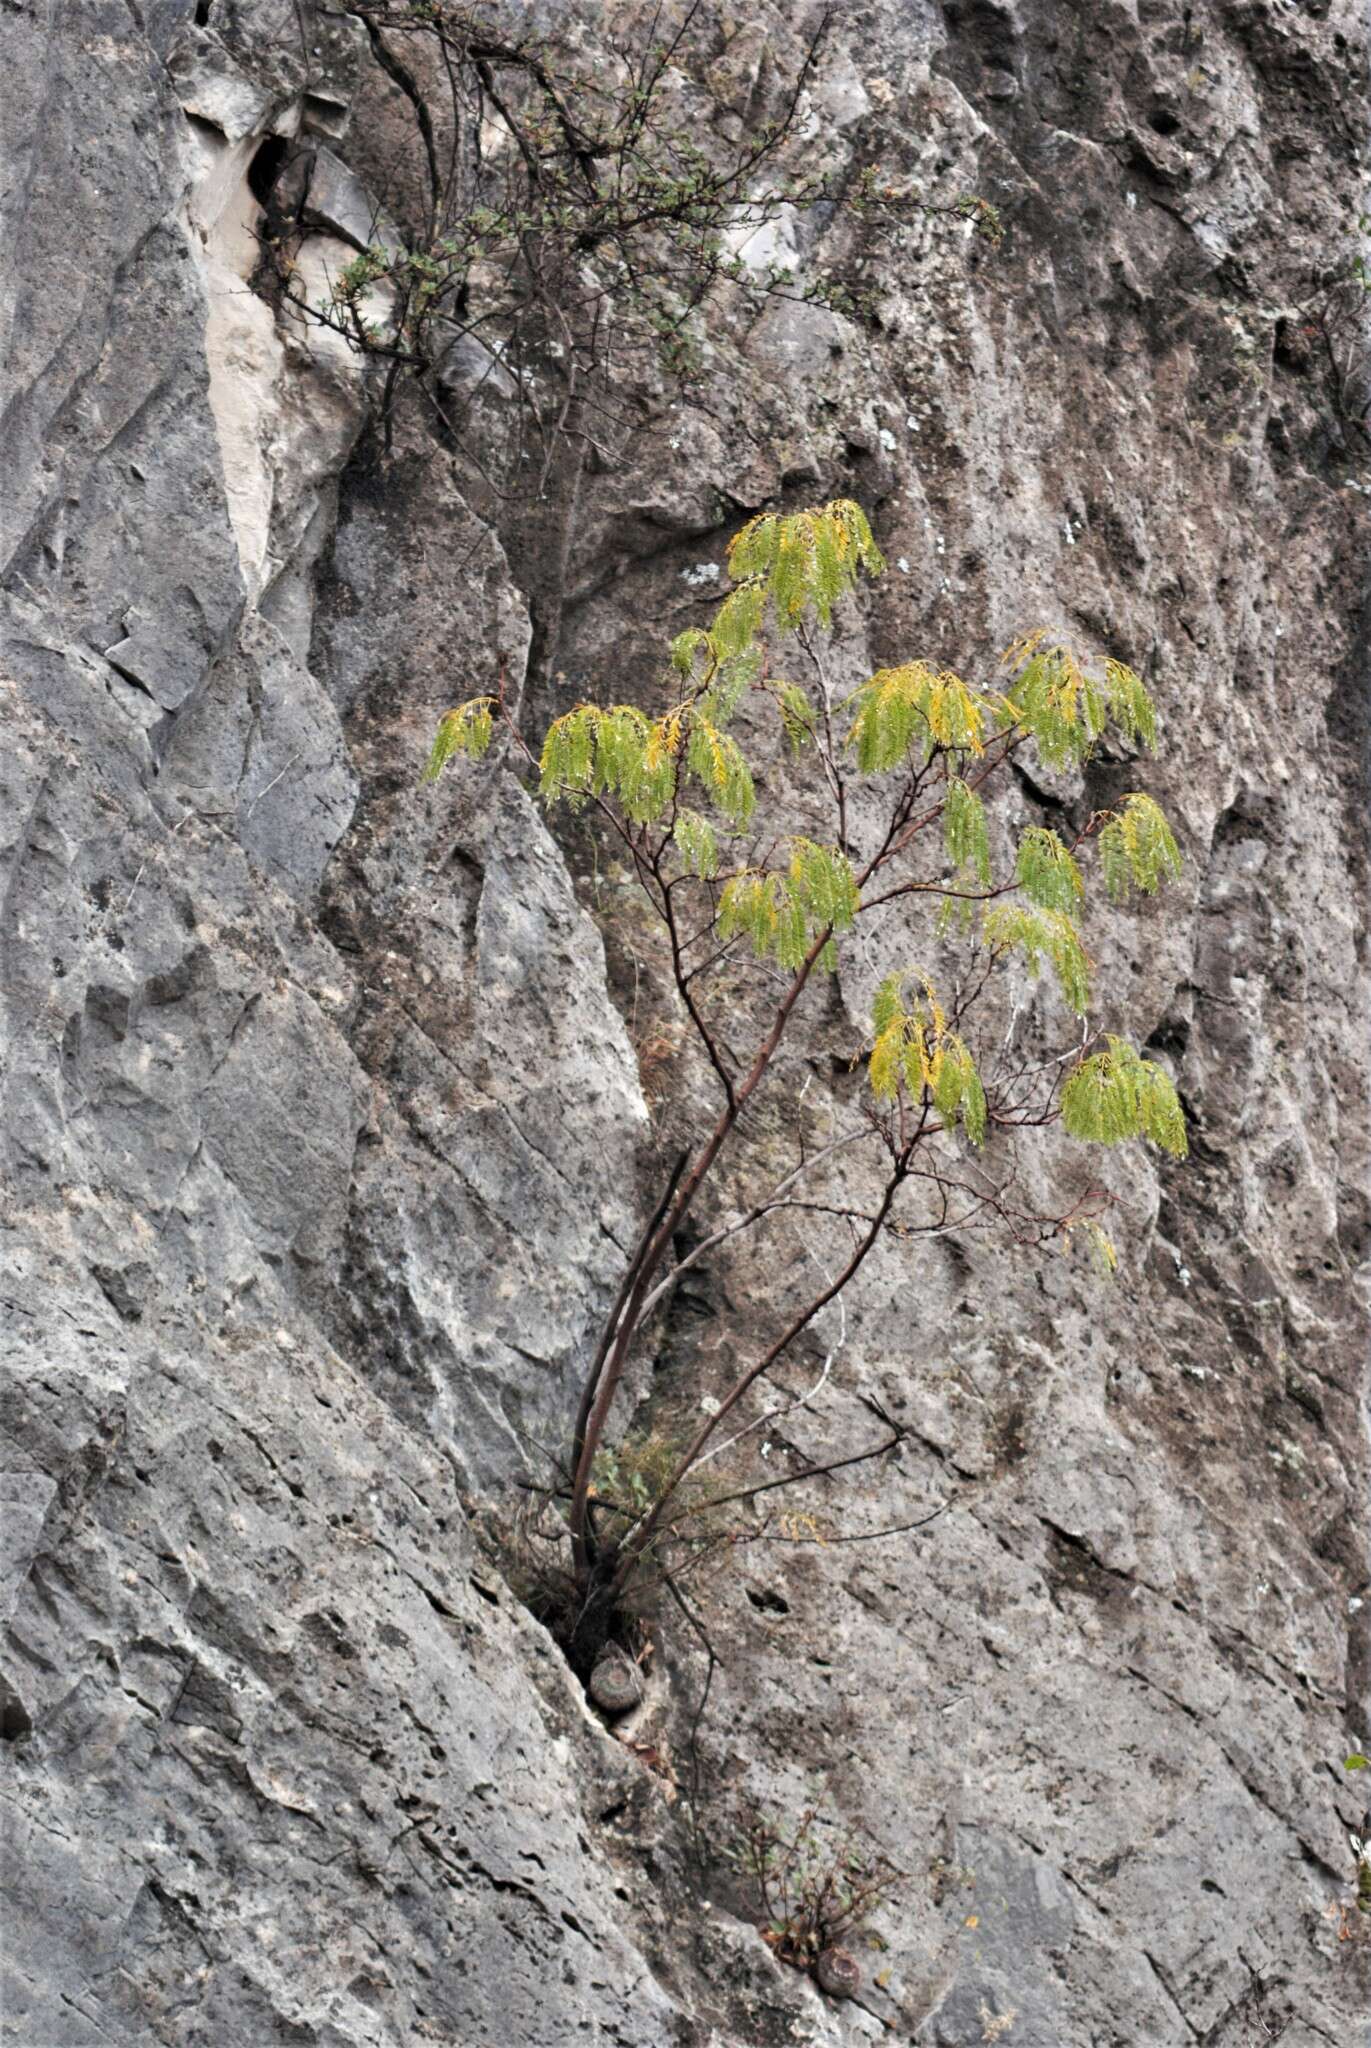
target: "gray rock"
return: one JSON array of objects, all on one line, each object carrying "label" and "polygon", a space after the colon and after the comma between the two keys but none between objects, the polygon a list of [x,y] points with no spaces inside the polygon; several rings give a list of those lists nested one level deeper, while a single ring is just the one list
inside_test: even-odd
[{"label": "gray rock", "polygon": [[275,96],[268,88],[244,73],[216,33],[188,24],[175,41],[168,60],[168,70],[184,111],[218,129],[231,144],[266,128],[276,108]]},{"label": "gray rock", "polygon": [[404,252],[400,233],[358,177],[328,147],[319,147],[315,153],[304,206],[306,219],[362,251],[379,246],[392,258]]},{"label": "gray rock", "polygon": [[620,1651],[610,1650],[601,1654],[593,1669],[588,1684],[588,1690],[595,1703],[610,1714],[620,1715],[641,1703],[644,1690],[641,1673],[637,1666]]},{"label": "gray rock", "polygon": [[[22,2048],[91,2044],[695,2048],[899,2039],[950,2048],[1352,2042],[1365,2021],[1364,1950],[1336,1936],[1352,1873],[1338,1760],[1367,1727],[1371,1635],[1365,1540],[1366,983],[1354,906],[1363,883],[1365,458],[1345,391],[1276,328],[1346,264],[1365,128],[1365,28],[1347,12],[1193,5],[1186,20],[1035,4],[838,18],[811,100],[835,175],[875,136],[936,196],[985,193],[1011,230],[995,259],[917,217],[868,251],[888,292],[880,332],[811,308],[717,309],[704,403],[629,389],[577,497],[560,652],[541,694],[652,697],[661,624],[691,617],[741,507],[844,491],[874,507],[893,571],[838,651],[844,675],[901,651],[987,674],[1011,631],[1043,621],[1148,665],[1167,725],[1149,780],[1179,816],[1189,868],[1177,910],[1092,925],[1101,978],[1179,1078],[1197,1141],[1185,1166],[1109,1165],[1126,1276],[1111,1296],[1053,1258],[989,1263],[891,1241],[794,1385],[836,1351],[824,1399],[738,1447],[739,1480],[864,1443],[872,1396],[911,1427],[902,1452],[806,1496],[825,1542],[774,1542],[694,1591],[718,1661],[699,1738],[702,1785],[792,1816],[815,1788],[901,1869],[859,2002],[831,2003],[687,1881],[680,1799],[706,1658],[674,1609],[656,1614],[651,1754],[611,1741],[554,1648],[476,1548],[475,1516],[562,1446],[581,1371],[652,1191],[650,1152],[709,1113],[712,1082],[683,1054],[643,1102],[635,1055],[677,1032],[656,946],[599,847],[534,806],[517,747],[421,790],[417,771],[442,710],[498,686],[516,718],[550,558],[546,509],[502,502],[403,408],[389,453],[357,443],[363,380],[256,297],[250,162],[268,132],[316,137],[315,250],[368,233],[396,155],[396,97],[360,68],[365,32],[294,0],[157,0],[138,11],[79,0],[6,14],[0,664],[0,1523],[4,2025]],[[785,1227],[703,1263],[636,1374],[645,1416],[689,1404],[769,1332],[820,1244]],[[879,961],[855,950],[795,1041],[815,1119],[837,1109]],[[763,6],[719,74],[736,116],[769,95],[797,43],[794,10]],[[1088,784],[1034,773],[1024,790],[1043,815],[1112,799],[1135,770],[1109,758]],[[838,215],[801,221],[800,263],[865,261]]]},{"label": "gray rock", "polygon": [[221,823],[231,815],[233,835],[264,871],[305,902],[313,900],[330,855],[351,822],[357,786],[332,701],[259,613],[247,617],[235,653],[217,663],[193,709],[177,722],[163,758],[161,788],[190,804],[215,811]]},{"label": "gray rock", "polygon": [[[224,501],[202,349],[195,344],[201,301],[187,240],[178,220],[180,114],[167,82],[132,22],[105,34],[106,8],[80,0],[47,26],[25,12],[13,17],[7,36],[7,73],[17,159],[0,223],[12,259],[3,317],[4,371],[0,408],[12,479],[0,520],[0,587],[39,602],[60,631],[115,659],[163,709],[180,704],[232,633],[243,597]],[[100,176],[70,176],[86,157],[100,165]],[[126,132],[135,106],[141,133]]]}]

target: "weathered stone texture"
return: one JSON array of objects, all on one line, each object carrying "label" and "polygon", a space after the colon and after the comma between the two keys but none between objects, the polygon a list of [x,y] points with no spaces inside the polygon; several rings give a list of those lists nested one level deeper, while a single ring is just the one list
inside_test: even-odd
[{"label": "weathered stone texture", "polygon": [[[534,712],[592,687],[647,689],[655,656],[643,622],[688,623],[739,517],[782,491],[860,496],[893,567],[842,659],[921,653],[981,671],[1014,631],[1045,620],[1145,668],[1167,720],[1150,781],[1182,825],[1188,878],[1169,933],[1150,910],[1101,930],[1100,973],[1180,1081],[1196,1140],[1187,1165],[1118,1173],[1128,1277],[1111,1297],[1063,1264],[985,1268],[947,1250],[882,1251],[850,1302],[825,1403],[788,1419],[771,1456],[837,1456],[869,1433],[866,1392],[913,1428],[903,1454],[811,1504],[846,1538],[949,1505],[906,1539],[753,1549],[698,1596],[720,1658],[702,1744],[710,1782],[786,1809],[815,1781],[908,1872],[859,2002],[828,2005],[724,1911],[689,1900],[683,1833],[654,1776],[601,1729],[553,1648],[478,1552],[469,1517],[564,1429],[583,1355],[651,1196],[651,1130],[636,1058],[677,1033],[646,938],[509,773],[465,770],[422,792],[415,774],[437,713],[499,673],[516,696],[548,602],[524,507],[481,523],[450,454],[406,415],[388,455],[370,445],[358,367],[286,323],[252,287],[261,214],[248,169],[272,134],[325,163],[305,248],[345,260],[393,113],[365,74],[362,38],[296,0],[14,2],[5,14],[0,752],[4,1388],[0,1794],[4,1807],[1,2037],[23,2048],[92,2044],[728,2048],[785,2040],[1063,2048],[1340,2048],[1361,2038],[1365,1950],[1336,1938],[1355,1808],[1336,1766],[1367,1727],[1365,862],[1367,343],[1354,311],[1330,339],[1318,311],[1349,266],[1368,122],[1365,23],[1350,4],[872,4],[838,10],[812,95],[815,153],[887,155],[903,174],[992,197],[1011,230],[1003,253],[972,256],[936,225],[882,249],[883,331],[800,306],[719,318],[708,405],[634,391],[634,430],[576,501],[557,667],[528,684]],[[665,1335],[655,1392],[771,1325],[777,1262],[742,1250],[705,1268]],[[733,118],[766,99],[809,17],[786,4],[720,23],[711,89]],[[860,1029],[874,962],[857,950],[797,1046],[821,1116]],[[705,1659],[667,1614],[639,1734],[680,1754]],[[1030,802],[1110,801],[1134,772],[1110,756],[1080,782],[1032,779]],[[844,257],[842,224],[788,223],[798,261]],[[609,905],[609,965],[590,907]]]}]

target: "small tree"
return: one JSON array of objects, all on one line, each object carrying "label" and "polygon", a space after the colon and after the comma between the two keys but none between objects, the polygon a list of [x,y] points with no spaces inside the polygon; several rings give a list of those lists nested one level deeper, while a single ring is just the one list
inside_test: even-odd
[{"label": "small tree", "polygon": [[[483,756],[499,723],[537,771],[545,803],[593,807],[619,843],[659,924],[676,991],[713,1075],[719,1106],[706,1137],[680,1156],[629,1264],[584,1374],[563,1468],[571,1562],[568,1645],[579,1665],[591,1661],[627,1595],[661,1559],[664,1534],[708,1511],[876,1454],[898,1441],[898,1429],[871,1450],[732,1492],[682,1492],[717,1446],[719,1429],[854,1278],[879,1241],[991,1229],[1022,1245],[1084,1236],[1108,1267],[1115,1255],[1099,1219],[1110,1199],[1094,1187],[1057,1212],[1043,1213],[1017,1190],[1015,1154],[1025,1135],[1060,1123],[1071,1137],[1109,1145],[1140,1137],[1179,1157],[1186,1149],[1184,1118],[1170,1077],[1127,1042],[1091,1023],[1091,967],[1080,932],[1087,880],[1077,856],[1093,841],[1109,898],[1152,893],[1179,872],[1180,853],[1161,809],[1141,791],[1086,816],[1070,837],[1030,823],[997,868],[985,795],[1019,752],[1031,747],[1049,767],[1084,763],[1110,728],[1130,747],[1155,744],[1154,707],[1139,677],[1117,659],[1090,670],[1067,648],[1035,633],[1008,650],[1001,686],[979,687],[920,659],[884,668],[845,693],[836,686],[822,646],[838,605],[885,566],[860,507],[841,500],[818,510],[754,518],[729,545],[732,586],[708,630],[690,629],[672,642],[662,710],[581,702],[551,724],[536,763],[496,694],[471,698],[442,719],[426,772],[435,778],[455,753]],[[834,1219],[847,1240],[825,1287],[795,1302],[771,1341],[746,1362],[655,1480],[652,1497],[598,1511],[594,1474],[630,1360],[682,1272],[724,1241],[786,1209]],[[682,1224],[712,1186],[811,986],[835,968],[838,946],[895,904],[930,912],[924,959],[939,953],[946,972],[894,958],[875,993],[866,1055],[869,1086],[860,1120],[799,1160],[741,1216],[718,1221],[683,1259],[670,1263]],[[1046,966],[1075,1029],[1067,1049],[1043,1055],[1022,1045],[1015,1012],[995,1046],[979,1038],[996,986],[1017,965],[1033,977]],[[763,827],[740,729],[778,725],[792,765]],[[813,1179],[838,1153],[864,1146],[880,1165],[879,1183],[864,1208],[815,1196]],[[774,998],[750,1027],[735,994],[722,1017],[723,978],[748,954],[771,976]],[[804,684],[772,672],[771,648],[789,640],[805,662]]]}]

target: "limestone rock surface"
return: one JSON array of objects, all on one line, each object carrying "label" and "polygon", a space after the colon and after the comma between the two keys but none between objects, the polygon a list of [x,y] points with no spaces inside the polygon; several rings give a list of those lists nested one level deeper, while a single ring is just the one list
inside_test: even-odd
[{"label": "limestone rock surface", "polygon": [[[377,226],[397,112],[357,26],[309,0],[14,0],[3,15],[0,901],[0,1568],[1,2038],[20,2048],[414,2048],[742,2048],[905,2039],[924,2048],[1317,2048],[1363,2038],[1366,1945],[1338,1939],[1356,1808],[1338,1765],[1371,1731],[1367,1494],[1367,561],[1371,340],[1345,290],[1368,155],[1366,20],[1351,2],[880,0],[838,11],[809,92],[817,149],[893,153],[907,173],[993,199],[1010,231],[998,256],[928,226],[882,248],[879,330],[800,304],[720,320],[710,403],[635,392],[633,427],[579,490],[553,636],[539,507],[493,505],[415,411],[379,446],[357,360],[285,316],[258,273],[273,169],[301,163],[301,263],[321,278]],[[436,716],[499,675],[531,713],[653,686],[654,635],[696,621],[747,510],[842,491],[871,509],[892,568],[845,658],[921,652],[970,669],[1040,620],[1135,660],[1159,691],[1168,738],[1148,778],[1181,823],[1188,872],[1178,916],[1111,920],[1099,953],[1192,1117],[1193,1157],[1121,1180],[1128,1283],[1104,1296],[1064,1262],[984,1269],[941,1246],[874,1258],[848,1305],[826,1401],[791,1417],[770,1458],[841,1456],[869,1430],[866,1395],[911,1426],[902,1454],[812,1505],[825,1541],[754,1548],[699,1596],[718,1650],[699,1758],[717,1792],[792,1811],[817,1786],[905,1872],[854,2000],[825,2001],[717,1897],[702,1904],[675,1787],[707,1665],[697,1637],[664,1613],[637,1749],[614,1740],[477,1540],[483,1516],[564,1432],[587,1352],[648,1207],[662,1120],[704,1116],[708,1075],[657,1095],[651,1058],[680,1037],[651,957],[575,828],[559,839],[508,767],[417,785]],[[639,1389],[645,1404],[775,1325],[775,1261],[743,1246],[702,1268]],[[795,56],[810,10],[710,11],[721,119],[742,119]],[[795,1055],[823,1104],[863,1021],[874,963],[856,953]],[[777,229],[799,265],[847,255],[840,225],[800,218]],[[1029,784],[1040,811],[1131,786],[1113,759],[1090,787]],[[875,1533],[942,1508],[904,1541]]]}]

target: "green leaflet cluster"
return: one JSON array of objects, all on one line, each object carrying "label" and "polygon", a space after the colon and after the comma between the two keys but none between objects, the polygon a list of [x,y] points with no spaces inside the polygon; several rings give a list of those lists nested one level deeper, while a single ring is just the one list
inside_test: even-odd
[{"label": "green leaflet cluster", "polygon": [[1071,917],[1077,914],[1084,896],[1084,881],[1074,857],[1056,833],[1046,828],[1031,827],[1022,835],[1017,852],[1016,879],[1019,887],[1035,906]]},{"label": "green leaflet cluster", "polygon": [[1143,1136],[1174,1156],[1183,1158],[1188,1150],[1184,1117],[1173,1082],[1161,1067],[1147,1060],[1123,1040],[1110,1033],[1106,1049],[1084,1060],[1071,1074],[1060,1098],[1064,1127],[1073,1137],[1109,1144]]},{"label": "green leaflet cluster", "polygon": [[[949,1026],[931,982],[925,977],[896,975],[883,980],[873,1001],[874,1044],[869,1063],[869,1082],[878,1101],[892,1101],[903,1088],[916,1103],[926,1090],[949,1129],[960,1115],[969,1138],[979,1147],[984,1141],[988,1109],[983,1086],[968,1047]],[[923,992],[906,1000],[906,987],[912,980]]]},{"label": "green leaflet cluster", "polygon": [[737,587],[724,602],[713,630],[729,648],[740,631],[746,641],[754,636],[762,616],[754,600],[772,604],[782,630],[794,629],[812,609],[822,627],[829,628],[835,603],[855,588],[859,570],[876,577],[885,566],[864,512],[853,500],[835,500],[822,508],[791,515],[762,514],[745,525],[730,543],[727,554],[730,575]]},{"label": "green leaflet cluster", "polygon": [[1125,796],[1122,806],[1109,818],[1100,835],[1100,858],[1106,889],[1112,901],[1123,901],[1133,888],[1147,895],[1155,893],[1163,881],[1178,879],[1182,864],[1176,841],[1164,814],[1154,799],[1140,791]]},{"label": "green leaflet cluster", "polygon": [[729,653],[722,653],[712,633],[696,627],[683,632],[670,645],[671,667],[701,692],[698,700],[703,713],[716,724],[726,725],[733,717],[745,692],[758,681],[763,664],[761,648],[751,642]]},{"label": "green leaflet cluster", "polygon": [[816,714],[808,696],[799,686],[789,682],[781,682],[772,685],[780,713],[783,731],[792,754],[798,755],[814,742],[816,734]]},{"label": "green leaflet cluster", "polygon": [[1045,634],[1037,633],[1012,645],[1003,661],[1017,672],[999,710],[1000,725],[1016,727],[1033,737],[1043,762],[1054,767],[1084,762],[1112,718],[1128,745],[1156,746],[1156,714],[1146,687],[1131,669],[1114,659],[1105,659],[1103,677],[1096,677],[1083,668],[1071,650],[1059,644],[1045,645]]},{"label": "green leaflet cluster", "polygon": [[[791,858],[786,873],[749,871],[728,880],[721,894],[718,927],[723,940],[745,934],[758,958],[774,958],[780,966],[794,971],[803,963],[819,933],[826,928],[835,934],[850,929],[860,904],[852,867],[842,854],[803,838],[793,839]],[[821,962],[830,972],[837,964],[831,938],[822,951]]]},{"label": "green leaflet cluster", "polygon": [[1084,1016],[1090,1004],[1089,962],[1070,913],[1058,909],[1036,910],[1010,903],[986,909],[983,928],[985,943],[993,954],[1021,953],[1030,974],[1036,976],[1044,959],[1051,964],[1061,995],[1075,1014]]},{"label": "green leaflet cluster", "polygon": [[879,671],[855,692],[851,701],[855,713],[847,744],[855,751],[858,769],[864,774],[884,772],[903,764],[914,753],[926,760],[936,747],[982,753],[987,707],[952,671],[940,671],[918,661]]},{"label": "green leaflet cluster", "polygon": [[540,792],[547,801],[563,799],[575,806],[608,792],[635,823],[652,823],[661,817],[675,798],[682,772],[706,790],[731,826],[742,827],[750,817],[756,801],[752,777],[738,744],[705,714],[701,700],[676,707],[655,722],[633,706],[600,707],[583,702],[549,727],[540,762]]},{"label": "green leaflet cluster", "polygon": [[489,747],[493,731],[494,698],[483,694],[446,713],[439,724],[424,772],[424,781],[437,781],[446,763],[456,754],[461,753],[478,760]]},{"label": "green leaflet cluster", "polygon": [[988,831],[984,806],[979,796],[961,778],[953,777],[948,780],[943,817],[945,842],[948,858],[956,872],[966,868],[985,887],[989,887],[991,876]]},{"label": "green leaflet cluster", "polygon": [[712,879],[718,872],[718,850],[716,833],[709,820],[692,810],[680,810],[673,826],[673,839],[685,867],[698,878],[704,880]]}]

